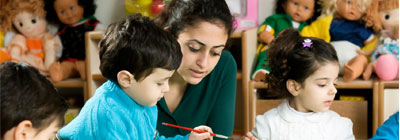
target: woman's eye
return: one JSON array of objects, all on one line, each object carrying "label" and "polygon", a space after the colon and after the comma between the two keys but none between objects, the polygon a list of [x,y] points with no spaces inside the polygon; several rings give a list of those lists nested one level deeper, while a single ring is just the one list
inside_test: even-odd
[{"label": "woman's eye", "polygon": [[390,19],[390,15],[386,14],[388,15],[385,15],[385,20],[389,20]]},{"label": "woman's eye", "polygon": [[210,53],[214,56],[220,56],[222,54],[217,52],[215,52]]},{"label": "woman's eye", "polygon": [[23,27],[23,23],[21,21],[19,24],[20,27]]},{"label": "woman's eye", "polygon": [[32,19],[31,21],[34,25],[37,21],[36,19]]},{"label": "woman's eye", "polygon": [[321,87],[325,87],[327,85],[325,84],[320,84],[317,86]]},{"label": "woman's eye", "polygon": [[158,86],[162,86],[164,84],[162,83],[157,83]]}]

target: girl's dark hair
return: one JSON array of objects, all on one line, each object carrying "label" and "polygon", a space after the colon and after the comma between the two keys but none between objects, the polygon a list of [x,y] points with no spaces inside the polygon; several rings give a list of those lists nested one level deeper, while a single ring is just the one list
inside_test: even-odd
[{"label": "girl's dark hair", "polygon": [[204,21],[216,24],[222,24],[226,30],[229,38],[233,30],[233,17],[230,12],[228,6],[224,0],[172,0],[163,11],[163,12],[156,16],[154,20],[159,26],[163,27],[168,27],[168,31],[176,37],[186,28],[194,26],[199,22]]},{"label": "girl's dark hair", "polygon": [[[313,15],[310,19],[306,21],[309,25],[310,24],[314,21],[321,15],[322,9],[321,4],[320,6],[319,0],[314,0],[314,10]],[[289,1],[287,0],[277,0],[277,2],[275,6],[275,13],[280,14],[284,14],[285,12],[284,8],[282,7]]]},{"label": "girl's dark hair", "polygon": [[66,102],[62,96],[58,94],[52,83],[47,78],[42,75],[33,67],[26,64],[18,63],[9,61],[0,64],[0,94],[1,130],[1,139],[6,132],[16,126],[21,122],[25,120],[30,120],[34,128],[38,129],[38,132],[48,127],[53,121],[58,120],[59,122],[59,126],[63,126],[64,120],[64,115],[68,107]]},{"label": "girl's dark hair", "polygon": [[[54,2],[57,0],[45,0],[45,10],[47,11],[46,18],[48,22],[59,24],[62,24],[59,20],[56,12],[54,8]],[[79,5],[84,9],[83,17],[85,18],[94,15],[97,7],[94,1],[95,0],[77,0]]]},{"label": "girl's dark hair", "polygon": [[[338,63],[338,58],[335,49],[328,43],[320,39],[311,37],[302,37],[296,29],[289,28],[282,31],[271,43],[267,52],[268,64],[271,69],[270,73],[266,76],[266,81],[269,85],[269,90],[273,93],[278,93],[285,97],[290,97],[291,95],[287,89],[286,85],[286,81],[290,79],[294,80],[300,83],[304,82],[306,78],[313,74],[318,68],[328,63]],[[312,43],[311,48],[303,47],[303,43],[305,39],[310,39]]]},{"label": "girl's dark hair", "polygon": [[148,17],[144,17],[139,14],[127,17],[125,20],[109,25],[106,30],[104,38],[99,42],[100,50],[99,54],[100,58],[100,69],[103,76],[112,81],[117,82],[117,73],[123,70],[126,70],[135,75],[135,80],[139,81],[143,78],[151,74],[155,68],[163,68],[169,70],[176,70],[181,63],[182,55],[179,44],[176,39],[172,35],[156,25]]}]

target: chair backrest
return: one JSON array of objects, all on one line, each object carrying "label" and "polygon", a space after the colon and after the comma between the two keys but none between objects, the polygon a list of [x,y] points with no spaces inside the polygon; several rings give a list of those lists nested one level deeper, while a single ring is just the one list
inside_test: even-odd
[{"label": "chair backrest", "polygon": [[257,37],[257,28],[251,28],[253,29],[244,30],[242,33],[242,84],[243,94],[244,114],[245,112],[244,119],[244,129],[245,131],[249,130],[248,122],[249,118],[249,108],[248,97],[249,99],[248,92],[248,83],[250,80],[250,76],[252,71],[255,66],[256,62],[256,57]]},{"label": "chair backrest", "polygon": [[85,36],[86,42],[86,68],[87,88],[87,94],[84,95],[85,102],[87,100],[94,95],[95,90],[106,80],[102,77],[99,67],[100,66],[99,51],[100,49],[98,45],[100,41],[103,37],[104,35],[104,31],[89,31],[91,32],[86,32]]}]

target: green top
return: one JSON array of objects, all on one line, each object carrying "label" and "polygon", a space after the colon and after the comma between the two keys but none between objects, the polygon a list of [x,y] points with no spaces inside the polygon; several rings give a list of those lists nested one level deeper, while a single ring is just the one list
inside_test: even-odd
[{"label": "green top", "polygon": [[[285,29],[293,27],[292,22],[290,15],[286,14],[275,14],[273,15],[266,18],[266,19],[260,27],[261,27],[264,25],[269,25],[274,31],[274,36],[276,37],[279,33]],[[259,52],[258,51],[259,55],[257,57],[257,64],[255,69],[253,73],[251,78],[253,79],[257,71],[265,71],[268,73],[270,72],[270,68],[266,68],[267,62],[267,57],[266,55],[267,49],[260,49],[263,51]],[[299,32],[300,31],[304,28],[303,27],[307,25],[307,22],[303,21],[305,22],[301,22],[298,28]],[[260,33],[263,31],[259,29],[258,33]]]},{"label": "green top", "polygon": [[[291,19],[290,15],[286,14],[274,14],[274,15],[267,17],[265,21],[264,20],[263,25],[268,25],[272,27],[270,28],[273,28],[275,32],[274,31],[274,36],[276,36],[282,31],[287,28],[293,27],[292,23],[292,19]],[[308,24],[304,21],[305,22],[301,22],[298,28],[299,31],[301,31],[303,27],[307,25]],[[261,24],[260,28],[262,26]]]},{"label": "green top", "polygon": [[172,115],[169,110],[163,97],[157,104],[158,114],[157,129],[161,135],[168,137],[174,136],[178,134],[183,135],[190,133],[189,131],[162,125],[161,123],[164,122],[186,127],[193,128],[202,125],[206,125],[212,128],[213,132],[219,134],[227,136],[232,136],[234,124],[234,119],[236,88],[236,83],[237,65],[231,53],[227,51],[223,51],[219,61],[214,69],[210,74],[203,78],[199,84],[195,85],[189,84],[180,103]]}]

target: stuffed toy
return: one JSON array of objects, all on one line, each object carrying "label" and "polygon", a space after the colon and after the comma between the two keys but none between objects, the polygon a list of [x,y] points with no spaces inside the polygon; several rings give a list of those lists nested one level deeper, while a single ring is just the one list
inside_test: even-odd
[{"label": "stuffed toy", "polygon": [[323,8],[322,9],[323,16],[318,19],[309,26],[304,27],[301,33],[304,36],[317,37],[331,43],[337,52],[340,66],[340,74],[343,74],[343,81],[351,81],[355,75],[360,75],[363,73],[352,69],[356,67],[366,67],[367,63],[363,59],[359,60],[358,59],[349,61],[359,55],[356,51],[360,49],[365,50],[373,50],[377,42],[377,38],[373,33],[381,31],[381,26],[377,6],[378,0],[322,0],[321,3]]},{"label": "stuffed toy", "polygon": [[5,49],[1,52],[4,55],[9,55],[9,57],[7,56],[2,57],[2,61],[11,60],[28,63],[36,68],[44,74],[48,72],[50,65],[56,61],[56,56],[60,49],[55,37],[51,35],[47,27],[47,22],[45,18],[46,12],[44,9],[44,4],[42,0],[13,0],[9,1],[2,11],[5,16],[3,17],[1,22],[2,30],[7,31],[16,31],[17,33],[12,39]]},{"label": "stuffed toy", "polygon": [[62,43],[62,54],[59,62],[53,63],[50,67],[50,77],[54,83],[68,78],[80,76],[84,81],[85,77],[85,32],[105,28],[99,22],[93,15],[95,12],[96,6],[93,0],[46,0],[45,8],[48,12],[47,15],[48,21],[51,21],[59,25],[59,28],[57,34],[60,38]]},{"label": "stuffed toy", "polygon": [[368,80],[373,72],[376,72],[379,78],[383,80],[393,80],[398,77],[399,45],[399,41],[398,43],[399,35],[399,19],[398,21],[399,13],[399,0],[383,0],[379,2],[379,11],[383,29],[381,32],[381,43],[376,47],[374,51],[372,51],[371,58],[371,63],[369,63],[367,67],[363,73],[363,79]]},{"label": "stuffed toy", "polygon": [[267,55],[266,57],[267,46],[275,37],[277,35],[283,30],[287,28],[295,28],[301,31],[305,25],[316,19],[321,13],[317,11],[321,9],[317,1],[319,0],[278,0],[276,6],[275,14],[272,15],[266,18],[262,25],[260,25],[258,32],[258,36],[259,44],[257,47],[257,64],[255,69],[252,75],[252,79],[256,81],[260,81],[265,80],[266,75],[271,70],[267,67]]}]

